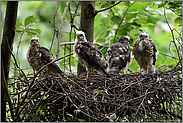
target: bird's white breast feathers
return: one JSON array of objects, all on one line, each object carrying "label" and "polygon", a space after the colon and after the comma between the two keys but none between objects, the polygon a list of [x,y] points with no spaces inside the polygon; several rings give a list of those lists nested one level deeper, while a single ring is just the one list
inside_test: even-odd
[{"label": "bird's white breast feathers", "polygon": [[142,41],[140,41],[138,48],[139,51],[143,51]]}]

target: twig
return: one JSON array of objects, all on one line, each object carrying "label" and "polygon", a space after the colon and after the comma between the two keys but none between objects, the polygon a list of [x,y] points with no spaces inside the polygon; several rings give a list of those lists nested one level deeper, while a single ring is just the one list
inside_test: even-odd
[{"label": "twig", "polygon": [[160,52],[158,53],[169,57],[175,59],[179,59],[179,58],[166,54],[162,52]]},{"label": "twig", "polygon": [[53,19],[54,31],[52,40],[50,48],[50,52],[51,51],[54,39],[56,30],[55,25],[55,20],[57,13],[57,12],[59,8],[59,2],[58,2],[56,11],[54,16]]},{"label": "twig", "polygon": [[121,20],[115,33],[113,44],[115,41],[115,39],[120,26],[122,23],[126,14],[129,9],[135,2],[133,2],[126,10],[123,15],[123,18]]},{"label": "twig", "polygon": [[144,100],[145,100],[147,95],[146,95],[148,90],[150,89],[147,89],[145,93],[145,95],[142,101],[138,107],[137,111],[136,111],[135,115],[137,115],[137,114],[139,110],[139,109],[144,102]]},{"label": "twig", "polygon": [[[63,42],[65,43],[60,43],[60,46],[67,45],[74,45],[76,43],[74,42]],[[105,48],[107,48],[110,47],[102,44],[97,43],[93,43],[93,44],[104,47]]]},{"label": "twig", "polygon": [[[167,17],[165,11],[165,7],[163,3],[164,16],[167,24],[171,32],[171,34],[173,39],[172,43],[173,41],[175,48],[176,48],[179,60],[181,60],[181,57],[180,57],[178,49],[176,45],[174,36],[173,31],[173,30],[170,25],[167,19]],[[163,1],[162,0],[162,2],[163,2]]]},{"label": "twig", "polygon": [[60,44],[59,46],[60,42],[61,32],[65,18],[67,10],[69,3],[69,1],[67,1],[64,12],[63,16],[60,27],[58,32],[58,36],[57,49],[56,58],[59,58],[60,48]]},{"label": "twig", "polygon": [[96,15],[100,12],[107,10],[117,5],[123,1],[120,1],[107,8],[100,10],[96,11]]},{"label": "twig", "polygon": [[[31,97],[23,106],[21,109],[21,111],[20,109],[17,115],[17,118],[21,112],[29,101],[31,101],[31,99],[37,95],[41,90],[44,90],[42,88],[39,90],[32,96]],[[15,119],[16,119],[16,118],[15,117]]]},{"label": "twig", "polygon": [[[74,21],[75,16],[77,12],[79,4],[79,1],[76,7],[75,12],[73,16],[72,18],[72,16],[70,7],[70,3],[69,6],[69,10],[71,21],[70,20],[71,26],[71,28],[69,34],[69,42],[71,42],[71,37],[72,29]],[[71,59],[69,56],[69,69],[71,70],[69,70],[72,74],[71,65]],[[71,54],[71,44],[70,46],[70,50],[69,48]],[[64,64],[64,68],[65,70],[65,66]],[[64,50],[64,52],[65,52],[65,51]],[[64,58],[64,60],[65,60],[65,59]],[[64,63],[65,63],[65,62],[64,61]]]},{"label": "twig", "polygon": [[[24,76],[26,80],[27,81],[28,81],[26,76],[22,69],[19,67],[15,57],[10,48],[8,44],[8,47],[11,54],[12,55],[15,62],[16,67],[19,68],[19,69],[22,73]],[[6,41],[8,42],[9,45],[9,43],[8,38]]]}]

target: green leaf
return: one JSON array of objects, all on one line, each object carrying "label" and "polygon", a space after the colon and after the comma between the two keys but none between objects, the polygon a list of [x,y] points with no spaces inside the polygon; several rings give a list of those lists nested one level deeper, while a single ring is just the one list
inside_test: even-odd
[{"label": "green leaf", "polygon": [[122,19],[118,16],[114,16],[110,19],[115,23],[119,23],[121,20]]},{"label": "green leaf", "polygon": [[152,23],[147,23],[146,26],[150,27],[151,25],[151,27],[155,27],[156,25]]},{"label": "green leaf", "polygon": [[24,26],[23,25],[21,22],[17,21],[16,23],[16,27]]},{"label": "green leaf", "polygon": [[96,42],[99,43],[104,43],[105,41],[105,39],[103,38],[98,38]]},{"label": "green leaf", "polygon": [[28,17],[24,20],[24,23],[25,27],[29,24],[36,23],[38,19],[39,18],[35,17],[33,15]]},{"label": "green leaf", "polygon": [[138,13],[129,13],[131,14],[127,14],[126,13],[125,18],[128,19],[136,18],[137,14]]},{"label": "green leaf", "polygon": [[26,28],[26,32],[34,34],[39,33],[40,35],[41,31],[40,30],[35,28],[30,28],[30,26],[27,30]]},{"label": "green leaf", "polygon": [[130,6],[131,2],[130,4],[130,1],[124,1],[124,5],[126,6]]},{"label": "green leaf", "polygon": [[85,120],[81,119],[76,119],[80,122],[85,122]]},{"label": "green leaf", "polygon": [[33,32],[35,32],[40,34],[41,32],[41,30],[40,29],[32,28],[27,28],[29,29]]},{"label": "green leaf", "polygon": [[23,24],[22,23],[17,21],[16,24],[16,32],[23,32],[24,30]]},{"label": "green leaf", "polygon": [[140,25],[145,24],[147,23],[147,19],[143,18],[137,18],[139,19],[134,19],[134,23],[135,22]]},{"label": "green leaf", "polygon": [[73,118],[74,116],[73,115],[68,113],[67,111],[66,114],[67,115]]},{"label": "green leaf", "polygon": [[175,23],[177,23],[181,25],[182,25],[182,18],[181,17],[177,17],[175,20]]},{"label": "green leaf", "polygon": [[175,12],[181,15],[182,13],[182,9],[178,9],[174,11],[177,11]]},{"label": "green leaf", "polygon": [[164,3],[162,3],[158,5],[158,9],[159,8],[163,7]]}]

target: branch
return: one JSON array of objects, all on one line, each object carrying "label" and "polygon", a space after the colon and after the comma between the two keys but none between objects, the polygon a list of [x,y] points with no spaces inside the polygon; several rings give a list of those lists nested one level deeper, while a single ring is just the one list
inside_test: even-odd
[{"label": "branch", "polygon": [[58,1],[57,7],[53,20],[54,27],[54,31],[52,40],[50,48],[50,52],[51,51],[54,39],[55,33],[57,30],[55,28],[55,20],[57,13],[57,12],[59,8],[59,3]]},{"label": "branch", "polygon": [[[74,45],[76,43],[74,42],[63,42],[65,43],[60,43],[60,46],[67,45]],[[102,44],[97,43],[93,43],[93,44],[107,48],[110,47]]]},{"label": "branch", "polygon": [[174,59],[179,59],[179,58],[166,54],[162,52],[157,51],[161,54],[167,56]]},{"label": "branch", "polygon": [[115,41],[115,39],[119,28],[123,21],[126,14],[128,10],[134,3],[134,1],[126,10],[124,13],[123,17],[119,25],[118,26],[117,30],[116,30],[114,39],[113,44]]},{"label": "branch", "polygon": [[58,33],[58,38],[57,49],[56,58],[59,58],[60,48],[60,44],[59,46],[60,42],[61,32],[65,18],[67,10],[69,3],[69,1],[67,1],[64,12],[62,20]]},{"label": "branch", "polygon": [[[17,62],[15,57],[10,48],[8,44],[8,47],[9,51],[13,58],[15,62],[15,66],[18,68],[20,68],[19,69],[22,73],[26,80],[27,82],[28,80],[25,74],[21,68],[19,67]],[[6,39],[7,43],[9,43],[8,38],[7,41]]]},{"label": "branch", "polygon": [[174,33],[173,35],[173,30],[170,25],[167,19],[167,17],[165,11],[165,7],[163,3],[164,16],[167,24],[171,32],[171,33],[173,40],[172,42],[174,43],[178,56],[179,60],[181,60],[181,55],[180,57],[179,52],[175,42]]},{"label": "branch", "polygon": [[100,10],[96,11],[96,15],[100,12],[107,10],[117,5],[123,1],[120,1],[107,8]]}]

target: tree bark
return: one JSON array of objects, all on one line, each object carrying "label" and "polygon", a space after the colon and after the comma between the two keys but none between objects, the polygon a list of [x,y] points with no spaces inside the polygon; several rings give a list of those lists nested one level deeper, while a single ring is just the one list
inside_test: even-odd
[{"label": "tree bark", "polygon": [[[80,26],[80,30],[81,30],[86,33],[85,36],[86,34],[86,39],[91,42],[93,42],[94,25],[95,9],[95,1],[82,1],[81,4],[81,13]],[[78,75],[82,74],[87,71],[85,69],[78,61],[77,74]]]},{"label": "tree bark", "polygon": [[[1,65],[3,65],[4,69],[1,69],[1,117],[1,121],[4,122],[6,121],[6,98],[4,89],[2,85],[3,78],[6,78],[3,80],[7,81],[5,83],[7,84],[8,83],[8,79],[10,64],[11,55],[10,50],[12,51],[13,49],[13,44],[15,33],[16,25],[17,13],[18,5],[18,1],[8,1],[7,4],[5,20],[4,26],[3,35],[1,46],[2,50],[1,48]],[[4,71],[4,77],[2,74],[3,73],[2,71]],[[6,86],[8,85],[4,85]]]}]

